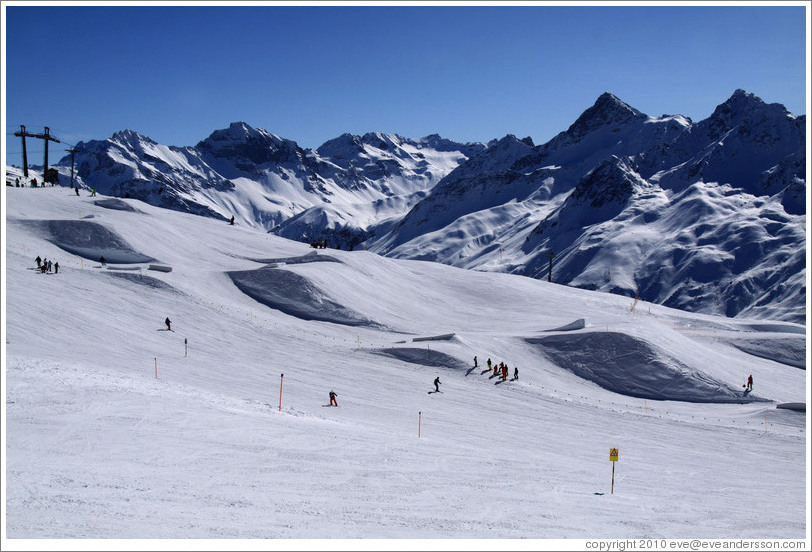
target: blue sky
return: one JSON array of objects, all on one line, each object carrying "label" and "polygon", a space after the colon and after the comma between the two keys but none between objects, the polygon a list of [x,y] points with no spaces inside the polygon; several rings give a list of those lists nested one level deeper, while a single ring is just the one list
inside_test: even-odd
[{"label": "blue sky", "polygon": [[[427,5],[297,5],[205,6],[192,3],[154,6],[95,4],[89,6],[45,5],[4,2],[5,90],[4,94],[6,162],[21,165],[21,145],[13,134],[23,123],[29,132],[42,132],[44,126],[67,144],[108,137],[118,130],[133,129],[165,145],[190,146],[238,120],[312,148],[343,133],[387,132],[415,138],[434,133],[458,141],[486,141],[512,134],[544,143],[567,127],[604,92],[609,92],[648,115],[681,114],[701,121],[739,87],[798,115],[806,113],[809,78],[807,72],[807,1],[786,6],[704,5],[549,5],[528,3],[517,6],[479,4]],[[42,140],[28,140],[29,163],[41,164]],[[51,144],[50,160],[61,159],[64,144]]]}]

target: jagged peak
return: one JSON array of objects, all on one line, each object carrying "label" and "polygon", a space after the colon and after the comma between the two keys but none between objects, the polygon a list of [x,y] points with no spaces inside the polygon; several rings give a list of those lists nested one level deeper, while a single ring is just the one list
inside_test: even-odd
[{"label": "jagged peak", "polygon": [[725,103],[718,105],[711,117],[718,117],[730,112],[742,112],[746,110],[751,110],[765,105],[762,99],[757,96],[742,89],[737,89]]},{"label": "jagged peak", "polygon": [[155,142],[148,137],[129,129],[125,129],[114,133],[111,138],[112,141],[129,144],[135,144],[139,142],[145,142],[155,144]]},{"label": "jagged peak", "polygon": [[275,138],[278,142],[279,138],[263,129],[255,128],[244,122],[232,122],[227,129],[223,129],[219,131],[215,131],[212,135],[218,134],[221,136],[227,136],[230,138],[240,140],[259,139]]},{"label": "jagged peak", "polygon": [[742,89],[737,89],[728,100],[717,106],[709,118],[702,122],[704,126],[710,129],[713,137],[720,137],[738,125],[750,121],[755,121],[767,118],[784,119],[796,119],[782,104],[778,103],[767,104],[759,97]]},{"label": "jagged peak", "polygon": [[581,136],[594,129],[612,124],[624,123],[632,119],[646,117],[643,113],[625,103],[614,95],[608,92],[604,92],[597,99],[593,106],[584,111],[574,123],[567,129],[567,134],[576,136]]},{"label": "jagged peak", "polygon": [[260,128],[255,128],[244,122],[232,122],[227,128],[215,130],[208,137],[197,144],[197,147],[201,147],[205,149],[220,149],[240,144],[247,144],[249,143],[260,144],[272,149],[276,149],[283,146],[283,144],[295,145],[295,143],[291,142]]}]

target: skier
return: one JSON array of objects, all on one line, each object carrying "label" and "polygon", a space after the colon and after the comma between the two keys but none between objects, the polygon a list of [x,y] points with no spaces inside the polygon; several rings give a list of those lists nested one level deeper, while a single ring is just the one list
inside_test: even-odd
[{"label": "skier", "polygon": [[75,193],[77,197],[78,196],[81,194],[79,194],[79,190],[78,185],[75,189]]},{"label": "skier", "polygon": [[47,272],[51,273],[50,272],[52,271],[52,262],[50,261],[48,261],[47,266]]},{"label": "skier", "polygon": [[233,214],[230,220],[230,225],[234,225],[234,217]]},{"label": "skier", "polygon": [[508,366],[503,364],[502,367],[502,381],[506,381],[508,370]]},{"label": "skier", "polygon": [[488,358],[487,363],[488,369],[490,372],[492,365],[492,363],[490,358]]},{"label": "skier", "polygon": [[518,380],[518,367],[515,367],[514,370],[514,375],[513,379],[516,380]]},{"label": "skier", "polygon": [[45,258],[42,263],[41,270],[42,274],[46,273],[47,269],[47,258]]},{"label": "skier", "polygon": [[100,258],[100,262],[102,266],[106,266],[106,262],[104,257],[102,255]]},{"label": "skier", "polygon": [[747,389],[751,391],[752,391],[753,387],[753,380],[752,375],[750,375],[748,376],[747,385]]},{"label": "skier", "polygon": [[336,398],[337,394],[332,390],[329,392],[330,402],[330,406],[338,406],[337,403]]},{"label": "skier", "polygon": [[42,260],[40,256],[37,256],[35,260],[37,264],[37,268],[39,269],[41,268],[41,264]]},{"label": "skier", "polygon": [[55,274],[58,274],[59,266],[58,262],[57,262],[54,264]]},{"label": "skier", "polygon": [[439,375],[434,381],[435,388],[435,392],[439,392],[439,386],[441,383],[439,377]]},{"label": "skier", "polygon": [[478,357],[474,356],[474,368],[478,367],[477,366],[477,358]]},{"label": "skier", "polygon": [[167,330],[171,330],[171,322],[169,318],[168,317],[165,319],[165,323],[167,327]]}]

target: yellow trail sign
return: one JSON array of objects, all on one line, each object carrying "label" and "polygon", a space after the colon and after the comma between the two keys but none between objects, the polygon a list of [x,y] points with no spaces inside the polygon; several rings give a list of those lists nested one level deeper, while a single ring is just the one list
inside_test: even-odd
[{"label": "yellow trail sign", "polygon": [[612,473],[611,490],[611,494],[613,494],[614,480],[615,464],[618,460],[619,454],[619,449],[614,447],[610,449],[610,459],[612,462]]}]

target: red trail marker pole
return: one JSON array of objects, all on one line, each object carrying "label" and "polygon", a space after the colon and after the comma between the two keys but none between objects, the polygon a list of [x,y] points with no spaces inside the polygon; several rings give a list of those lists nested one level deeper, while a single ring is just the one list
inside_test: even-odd
[{"label": "red trail marker pole", "polygon": [[283,378],[284,374],[281,374],[280,377],[280,387],[279,406],[279,410],[281,413],[281,406],[282,388]]}]

